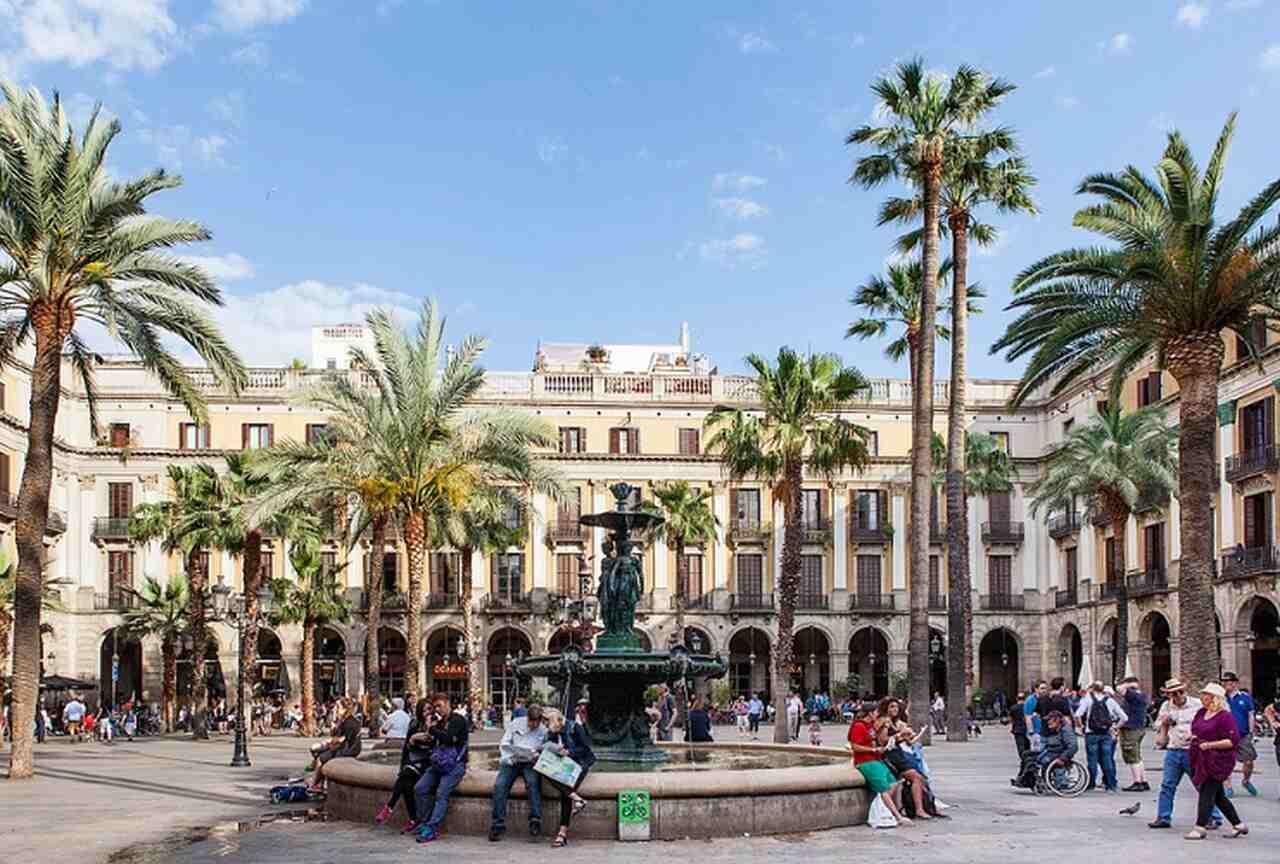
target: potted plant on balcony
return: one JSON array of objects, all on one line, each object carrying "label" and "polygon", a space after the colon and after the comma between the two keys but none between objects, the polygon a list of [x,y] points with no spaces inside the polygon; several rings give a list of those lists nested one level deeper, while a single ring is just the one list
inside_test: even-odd
[{"label": "potted plant on balcony", "polygon": [[586,352],[587,359],[592,364],[601,365],[607,363],[609,358],[609,352],[603,345],[597,344],[593,344],[587,347]]}]

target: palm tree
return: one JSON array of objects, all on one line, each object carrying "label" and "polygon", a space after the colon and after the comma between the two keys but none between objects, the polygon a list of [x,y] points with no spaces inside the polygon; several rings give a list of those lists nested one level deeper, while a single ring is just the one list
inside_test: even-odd
[{"label": "palm tree", "polygon": [[1218,222],[1215,207],[1236,120],[1231,114],[1202,173],[1180,133],[1171,132],[1153,179],[1132,166],[1119,173],[1086,176],[1078,190],[1100,200],[1076,212],[1074,224],[1103,236],[1115,244],[1064,250],[1033,264],[1015,278],[1013,308],[1023,310],[993,347],[1011,359],[1030,357],[1012,401],[1017,405],[1045,387],[1054,396],[1109,365],[1112,396],[1144,358],[1155,355],[1179,387],[1181,550],[1179,585],[1181,672],[1189,680],[1209,680],[1218,674],[1212,589],[1214,468],[1219,374],[1224,354],[1222,331],[1235,331],[1254,354],[1248,335],[1250,323],[1280,319],[1280,225],[1260,225],[1280,197],[1280,180],[1271,181],[1228,222]]},{"label": "palm tree", "polygon": [[923,286],[921,293],[920,332],[928,336],[920,341],[913,392],[912,486],[910,540],[911,558],[909,668],[912,723],[926,724],[929,698],[928,642],[929,638],[927,583],[914,575],[928,572],[930,501],[930,448],[933,414],[934,348],[938,286],[940,197],[948,150],[962,142],[978,142],[998,134],[975,129],[977,122],[1015,87],[966,65],[949,78],[927,72],[923,62],[918,58],[898,65],[892,75],[879,78],[871,85],[886,125],[863,125],[848,136],[847,143],[871,146],[873,153],[858,160],[851,181],[869,189],[895,177],[904,177],[921,192]]},{"label": "palm tree", "polygon": [[194,381],[164,340],[167,334],[192,347],[221,381],[237,392],[246,379],[245,369],[207,314],[207,307],[222,304],[222,294],[206,272],[167,253],[168,248],[210,238],[207,230],[195,222],[144,215],[150,195],[180,185],[180,179],[158,170],[130,182],[114,182],[103,168],[107,150],[121,129],[118,121],[105,121],[95,109],[82,135],[76,136],[56,95],[50,107],[36,90],[25,91],[3,84],[5,103],[0,109],[0,286],[0,366],[12,362],[21,346],[34,342],[26,457],[18,496],[16,538],[20,561],[15,582],[14,669],[12,714],[14,732],[9,777],[14,780],[33,777],[32,730],[37,701],[44,550],[52,472],[52,452],[65,357],[84,387],[92,433],[96,436],[96,391],[91,352],[83,338],[83,324],[98,323],[131,351],[199,421],[205,418],[205,403]]},{"label": "palm tree", "polygon": [[216,470],[205,462],[192,466],[169,466],[168,474],[173,493],[168,500],[144,503],[134,508],[129,521],[129,533],[131,541],[141,544],[159,540],[163,552],[182,555],[188,586],[188,624],[192,648],[192,733],[195,738],[208,738],[207,721],[208,699],[205,671],[205,656],[209,638],[207,626],[208,572],[203,557],[221,541],[219,532],[211,526],[220,517],[222,502]]},{"label": "palm tree", "polygon": [[[779,579],[778,645],[773,654],[773,692],[778,718],[785,718],[785,688],[793,658],[793,629],[801,565],[801,490],[805,473],[828,477],[846,468],[861,470],[868,464],[867,430],[835,414],[843,404],[867,392],[866,378],[832,354],[802,355],[784,346],[773,363],[758,354],[747,355],[746,363],[753,371],[761,405],[749,411],[737,407],[715,406],[705,421],[711,434],[707,451],[719,454],[724,470],[734,482],[753,476],[770,485],[774,499],[783,503],[784,534]],[[775,741],[785,743],[789,738],[784,722],[775,723]]]},{"label": "palm tree", "polygon": [[289,559],[298,577],[296,582],[286,578],[274,579],[273,590],[279,606],[271,617],[274,624],[300,624],[302,629],[301,672],[301,699],[304,735],[313,735],[315,730],[314,665],[315,642],[318,628],[330,624],[346,624],[351,612],[336,570],[323,568],[318,535],[303,533],[291,535]]},{"label": "palm tree", "polygon": [[163,670],[162,693],[162,714],[166,732],[172,732],[175,724],[175,714],[178,646],[188,631],[190,593],[188,580],[182,574],[176,574],[164,585],[152,577],[146,577],[142,586],[136,593],[139,604],[125,613],[122,629],[128,637],[139,640],[152,636],[159,637],[161,644]]},{"label": "palm tree", "polygon": [[[1037,212],[1029,193],[1036,179],[1030,175],[1010,133],[999,129],[982,140],[954,142],[945,162],[940,193],[941,222],[939,231],[950,234],[952,270],[951,316],[952,328],[948,425],[946,504],[949,597],[948,612],[948,701],[956,705],[968,704],[967,691],[971,683],[972,629],[971,577],[969,562],[965,456],[968,449],[965,429],[968,314],[968,299],[975,287],[968,284],[969,239],[983,247],[997,242],[998,230],[976,219],[975,210],[989,204],[1001,212]],[[918,224],[924,200],[919,196],[891,199],[881,208],[880,225],[893,221]],[[968,724],[964,715],[953,711],[948,726],[948,740],[967,740]],[[918,226],[899,239],[899,249],[905,253],[916,250],[924,233]]]},{"label": "palm tree", "polygon": [[686,480],[677,480],[668,483],[654,484],[653,493],[664,521],[654,530],[654,537],[663,540],[674,549],[677,565],[675,600],[675,629],[681,644],[688,642],[685,632],[685,608],[688,598],[687,573],[685,569],[685,550],[687,546],[715,542],[721,524],[711,508],[709,493],[701,489],[695,489]]},{"label": "palm tree", "polygon": [[1088,515],[1106,518],[1111,524],[1115,548],[1115,571],[1118,575],[1117,592],[1117,627],[1112,675],[1115,680],[1122,676],[1127,655],[1128,603],[1125,563],[1125,533],[1129,517],[1150,502],[1166,501],[1177,492],[1178,459],[1176,433],[1166,425],[1163,411],[1150,408],[1124,414],[1117,408],[1110,408],[1084,425],[1073,427],[1064,442],[1047,456],[1045,474],[1028,488],[1033,515],[1040,510],[1073,512],[1077,501],[1085,501]]},{"label": "palm tree", "polygon": [[[11,541],[7,539],[5,543],[0,544],[0,680],[8,665],[10,637],[13,619],[13,605],[15,590],[15,579],[17,556],[8,550]],[[46,582],[42,607],[42,612],[56,612],[65,611],[57,589]]]}]

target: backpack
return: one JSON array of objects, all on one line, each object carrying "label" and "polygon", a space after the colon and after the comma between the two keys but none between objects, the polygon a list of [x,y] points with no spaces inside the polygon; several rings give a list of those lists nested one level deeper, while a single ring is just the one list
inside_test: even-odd
[{"label": "backpack", "polygon": [[1111,728],[1113,721],[1107,706],[1105,699],[1099,699],[1095,697],[1091,699],[1091,704],[1087,718],[1088,731],[1092,733],[1107,733]]}]

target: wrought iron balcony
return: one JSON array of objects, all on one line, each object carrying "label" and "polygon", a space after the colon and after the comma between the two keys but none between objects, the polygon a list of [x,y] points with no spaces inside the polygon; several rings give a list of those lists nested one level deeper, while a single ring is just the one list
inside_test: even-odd
[{"label": "wrought iron balcony", "polygon": [[775,609],[775,597],[771,594],[750,593],[746,594],[731,594],[731,608],[736,611],[771,611]]},{"label": "wrought iron balcony", "polygon": [[531,609],[531,596],[527,593],[501,593],[486,595],[484,599],[484,608],[486,612],[525,611]]},{"label": "wrought iron balcony", "polygon": [[1061,609],[1075,607],[1078,603],[1078,597],[1077,590],[1073,588],[1059,589],[1055,591],[1055,609]]},{"label": "wrought iron balcony", "polygon": [[815,521],[801,522],[798,527],[801,533],[802,543],[813,545],[824,545],[830,541],[832,534],[832,527],[829,520],[820,519]]},{"label": "wrought iron balcony", "polygon": [[895,607],[895,596],[891,594],[857,594],[849,596],[849,609],[853,611],[893,611]]},{"label": "wrought iron balcony", "polygon": [[729,529],[730,537],[734,543],[762,543],[767,542],[769,528],[758,521],[744,520],[731,522]]},{"label": "wrought iron balcony", "polygon": [[1226,479],[1230,482],[1235,483],[1254,476],[1275,471],[1280,467],[1280,453],[1273,444],[1246,450],[1241,453],[1228,456],[1225,461]]},{"label": "wrought iron balcony", "polygon": [[873,526],[859,525],[854,522],[850,524],[849,539],[854,543],[864,545],[883,545],[891,541],[892,528],[887,524]]},{"label": "wrought iron balcony", "polygon": [[803,610],[828,610],[830,607],[830,595],[801,593],[797,599],[797,608]]},{"label": "wrought iron balcony", "polygon": [[928,597],[928,607],[930,611],[946,611],[948,608],[948,599],[946,594],[935,594],[931,593]]},{"label": "wrought iron balcony", "polygon": [[98,593],[94,595],[94,611],[123,611],[135,608],[137,604],[137,597],[132,590],[121,587],[112,588],[108,593]]},{"label": "wrought iron balcony", "polygon": [[1009,520],[999,520],[982,523],[982,539],[985,544],[1005,544],[1022,545],[1025,527],[1022,523]]},{"label": "wrought iron balcony", "polygon": [[94,517],[91,539],[96,540],[129,540],[129,518],[103,517]]},{"label": "wrought iron balcony", "polygon": [[1118,579],[1109,577],[1107,580],[1098,585],[1098,595],[1100,600],[1109,600],[1117,598],[1121,592],[1121,583]]},{"label": "wrought iron balcony", "polygon": [[1129,595],[1133,597],[1141,596],[1163,592],[1169,589],[1167,574],[1163,567],[1154,567],[1146,570],[1129,573],[1126,578]]},{"label": "wrought iron balcony", "polygon": [[1082,519],[1080,512],[1074,512],[1056,514],[1048,520],[1048,533],[1052,539],[1062,539],[1072,535],[1078,533],[1082,526]]},{"label": "wrought iron balcony", "polygon": [[429,610],[442,610],[459,609],[461,604],[461,598],[459,594],[455,593],[432,593],[427,596],[425,603],[425,608]]},{"label": "wrought iron balcony", "polygon": [[981,608],[988,611],[1011,610],[1025,610],[1025,597],[1021,594],[991,594],[980,596]]},{"label": "wrought iron balcony", "polygon": [[[709,593],[685,597],[683,603],[685,610],[701,610],[705,611],[713,609],[713,595]],[[673,611],[677,611],[678,601],[677,596],[673,595],[669,598],[669,608]]]},{"label": "wrought iron balcony", "polygon": [[1273,545],[1255,547],[1239,547],[1234,551],[1221,557],[1218,579],[1227,580],[1251,578],[1260,575],[1280,572],[1280,550]]},{"label": "wrought iron balcony", "polygon": [[584,543],[587,535],[587,529],[575,520],[564,519],[552,523],[547,526],[547,541],[553,543],[578,544]]}]

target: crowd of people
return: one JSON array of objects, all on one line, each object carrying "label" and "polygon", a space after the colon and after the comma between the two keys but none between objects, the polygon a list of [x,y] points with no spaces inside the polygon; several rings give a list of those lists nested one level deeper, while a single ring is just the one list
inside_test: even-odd
[{"label": "crowd of people", "polygon": [[[93,741],[108,744],[121,737],[132,740],[138,737],[162,734],[163,725],[159,706],[128,699],[114,706],[105,703],[91,710],[77,693],[69,693],[65,702],[51,705],[43,699],[38,704],[34,724],[34,734],[37,741],[42,743],[51,737],[67,737],[75,741]],[[10,741],[12,731],[9,720],[9,707],[6,703],[0,713],[0,735]]]},{"label": "crowd of people", "polygon": [[853,719],[848,731],[848,742],[854,768],[861,773],[868,789],[885,810],[894,825],[908,826],[916,819],[946,818],[939,808],[929,781],[930,776],[921,745],[926,728],[914,729],[906,722],[907,708],[905,701],[892,698],[883,698],[878,703],[860,702],[852,706]]}]

